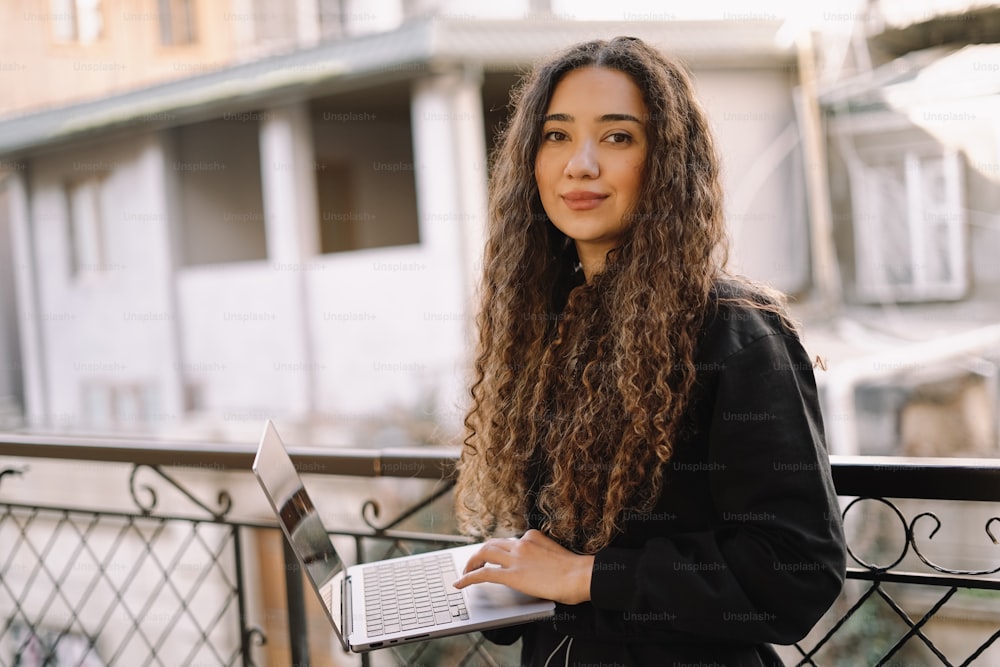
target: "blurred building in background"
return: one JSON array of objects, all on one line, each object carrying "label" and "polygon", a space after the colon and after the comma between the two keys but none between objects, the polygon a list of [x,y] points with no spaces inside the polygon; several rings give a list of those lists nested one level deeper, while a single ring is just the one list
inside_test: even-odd
[{"label": "blurred building in background", "polygon": [[997,4],[952,0],[918,3],[881,0],[839,15],[856,26],[851,40],[825,52],[827,70],[835,74],[819,85],[818,102],[824,111],[831,221],[830,228],[845,305],[826,328],[817,328],[816,346],[825,347],[838,362],[822,375],[831,439],[842,453],[989,456],[997,454],[998,372],[1000,353],[1000,161],[1000,9]]},{"label": "blurred building in background", "polygon": [[933,3],[916,12],[899,2],[839,3],[797,14],[735,8],[698,21],[669,10],[608,9],[600,22],[553,2],[510,3],[501,8],[442,1],[96,0],[24,0],[3,5],[0,76],[0,367],[0,415],[23,411],[28,426],[64,430],[140,429],[210,438],[254,438],[264,417],[278,417],[300,441],[370,444],[452,441],[461,424],[473,338],[474,294],[483,234],[488,157],[517,77],[536,60],[572,42],[621,34],[637,35],[688,62],[720,143],[736,269],[794,295],[822,389],[832,447],[836,452],[994,453],[997,440],[998,291],[997,181],[1000,177],[996,112],[1000,59],[990,44],[998,10],[953,3]]},{"label": "blurred building in background", "polygon": [[[66,428],[209,426],[217,438],[245,423],[255,432],[266,415],[313,426],[343,423],[399,408],[415,420],[457,427],[468,377],[473,290],[482,240],[487,156],[518,74],[538,58],[573,41],[625,33],[637,34],[689,60],[723,141],[730,181],[737,184],[754,166],[756,156],[795,118],[789,93],[795,82],[793,51],[775,44],[779,21],[592,23],[549,14],[514,22],[452,13],[426,14],[406,4],[399,24],[380,31],[369,29],[378,12],[338,13],[333,24],[304,20],[281,2],[245,13],[226,3],[173,3],[170,10],[185,11],[189,54],[163,46],[167,10],[132,15],[112,2],[102,2],[103,32],[70,45],[51,45],[47,61],[69,49],[80,80],[97,74],[90,90],[79,85],[74,96],[93,99],[10,117],[0,126],[0,149],[9,168],[5,186],[18,307],[21,393],[29,425]],[[776,244],[790,261],[778,265],[752,247],[747,262],[788,290],[805,287],[808,267],[802,191],[789,160],[764,178],[737,215],[760,228],[746,238],[762,250]],[[24,15],[12,16],[43,36],[61,24]],[[96,97],[102,86],[118,91]]]}]

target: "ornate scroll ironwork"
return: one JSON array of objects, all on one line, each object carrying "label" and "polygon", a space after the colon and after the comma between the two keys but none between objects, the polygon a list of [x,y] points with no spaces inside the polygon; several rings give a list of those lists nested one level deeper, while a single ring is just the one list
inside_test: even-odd
[{"label": "ornate scroll ironwork", "polygon": [[[921,552],[916,541],[914,530],[917,521],[924,517],[928,517],[934,520],[936,525],[927,538],[931,540],[941,527],[941,520],[933,512],[924,512],[915,516],[908,528],[908,540],[917,556],[924,564],[938,572],[945,574],[965,576],[985,576],[1000,572],[1000,565],[992,569],[978,570],[960,570],[943,567],[933,562]],[[1000,517],[991,517],[983,528],[994,545],[998,544],[997,539],[992,532],[991,526],[994,521],[1000,523]]]},{"label": "ornate scroll ironwork", "polygon": [[15,467],[6,468],[0,471],[0,483],[2,483],[4,477],[11,476],[22,476],[28,469],[27,465],[19,468]]},{"label": "ornate scroll ironwork", "polygon": [[[262,629],[256,626],[249,626],[244,629],[244,642],[247,647],[254,646],[260,647],[267,644],[267,639],[266,635]],[[256,667],[256,663],[248,656],[247,667]]]},{"label": "ornate scroll ironwork", "polygon": [[[228,492],[224,490],[218,492],[217,502],[221,509],[214,510],[199,499],[179,482],[164,472],[159,466],[143,464],[135,464],[129,477],[129,493],[137,508],[146,516],[152,515],[158,502],[158,497],[156,491],[152,486],[145,484],[137,488],[136,483],[137,475],[141,469],[149,469],[164,480],[198,507],[208,513],[214,520],[219,521],[223,520],[232,508],[232,500]],[[139,497],[139,489],[148,495],[148,502],[144,503]]]},{"label": "ornate scroll ironwork", "polygon": [[374,523],[379,516],[381,510],[377,500],[369,499],[363,503],[361,512],[364,523],[373,530],[376,536],[380,536],[399,525],[404,521],[415,515],[451,491],[454,485],[454,481],[446,481],[425,498],[405,511],[395,518],[381,525]]},{"label": "ornate scroll ironwork", "polygon": [[[863,569],[848,569],[847,579],[870,584],[845,611],[841,611],[827,630],[807,652],[799,642],[795,646],[803,656],[797,665],[821,665],[814,660],[819,653],[838,643],[850,645],[850,636],[845,643],[845,626],[867,606],[880,598],[895,617],[906,626],[906,631],[885,649],[878,661],[880,665],[898,656],[912,639],[935,658],[944,666],[970,665],[1000,638],[1000,630],[991,635],[961,662],[952,662],[924,631],[927,625],[962,588],[1000,591],[1000,580],[974,579],[1000,573],[1000,566],[983,569],[960,569],[946,567],[932,560],[921,550],[916,531],[917,523],[927,519],[933,520],[934,526],[926,538],[932,539],[941,527],[941,519],[933,512],[921,512],[908,522],[902,510],[892,500],[875,496],[861,496],[853,499],[843,510],[842,517],[845,521],[850,511],[864,501],[872,501],[888,507],[903,533],[903,543],[898,554],[890,554],[888,564],[869,562],[857,555],[855,545],[847,544],[848,556]],[[886,584],[938,587],[943,592],[926,611],[914,618],[886,588]],[[912,549],[919,561],[938,574],[897,569]],[[1000,523],[1000,517],[993,516],[987,520],[983,530],[994,545],[999,543],[993,531],[994,522]]]},{"label": "ornate scroll ironwork", "polygon": [[[855,562],[873,573],[883,573],[891,570],[902,562],[911,549],[914,553],[925,565],[939,573],[956,576],[986,576],[1000,572],[1000,565],[994,568],[977,570],[965,570],[945,567],[934,562],[921,551],[916,535],[915,526],[921,519],[928,518],[934,521],[935,525],[927,537],[930,541],[941,527],[941,520],[934,512],[920,512],[908,524],[901,510],[890,500],[879,497],[857,497],[843,509],[842,516],[846,521],[849,510],[858,503],[864,501],[876,501],[888,507],[899,521],[904,532],[904,541],[902,550],[894,561],[887,565],[878,565],[864,561],[854,552],[850,544],[847,545],[847,552]],[[990,517],[984,527],[984,531],[993,544],[1000,544],[992,529],[993,522],[1000,523],[1000,517]]]}]

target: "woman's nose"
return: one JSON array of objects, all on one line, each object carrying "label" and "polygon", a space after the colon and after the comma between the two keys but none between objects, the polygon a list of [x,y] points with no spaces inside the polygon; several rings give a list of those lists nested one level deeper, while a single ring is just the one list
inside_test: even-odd
[{"label": "woman's nose", "polygon": [[586,141],[580,143],[572,153],[567,163],[565,170],[565,175],[575,178],[582,178],[586,177],[595,178],[598,176],[600,171],[597,156],[596,147],[592,141]]}]

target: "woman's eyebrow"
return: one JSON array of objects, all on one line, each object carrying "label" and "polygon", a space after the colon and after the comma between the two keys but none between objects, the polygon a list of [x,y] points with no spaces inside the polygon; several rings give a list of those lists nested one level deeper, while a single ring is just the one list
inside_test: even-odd
[{"label": "woman's eyebrow", "polygon": [[[597,122],[612,122],[629,121],[641,124],[642,120],[630,114],[620,113],[603,114],[597,118]],[[553,113],[543,117],[543,122],[555,121],[566,122],[575,122],[574,116],[563,113]]]},{"label": "woman's eyebrow", "polygon": [[609,122],[630,121],[642,124],[640,119],[630,114],[618,113],[604,114],[598,118],[598,122]]}]

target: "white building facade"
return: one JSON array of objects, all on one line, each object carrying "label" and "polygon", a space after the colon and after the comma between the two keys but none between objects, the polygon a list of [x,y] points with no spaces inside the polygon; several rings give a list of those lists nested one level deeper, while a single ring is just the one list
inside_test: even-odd
[{"label": "white building facade", "polygon": [[27,423],[35,427],[151,429],[225,439],[255,433],[266,416],[303,427],[299,437],[357,444],[357,421],[397,422],[377,437],[406,441],[454,441],[465,407],[486,199],[487,157],[518,74],[534,61],[572,42],[625,33],[642,37],[687,61],[717,133],[724,161],[737,268],[793,293],[808,290],[810,266],[805,201],[797,150],[784,150],[762,174],[757,158],[797,124],[790,94],[797,77],[793,52],[775,42],[778,22],[589,23],[576,21],[487,21],[436,17],[406,23],[393,32],[350,38],[122,95],[0,122],[0,156],[22,167],[8,172],[4,187],[16,285],[21,380]]}]

